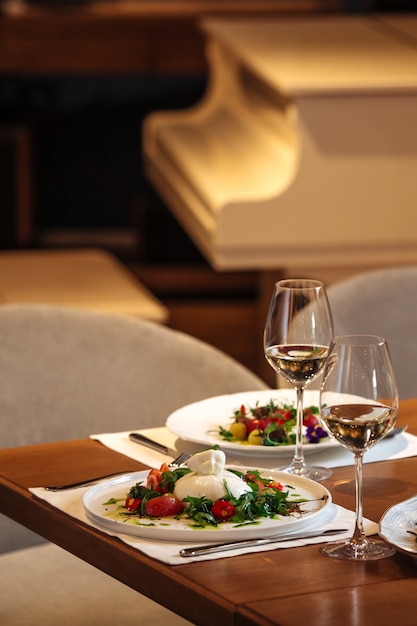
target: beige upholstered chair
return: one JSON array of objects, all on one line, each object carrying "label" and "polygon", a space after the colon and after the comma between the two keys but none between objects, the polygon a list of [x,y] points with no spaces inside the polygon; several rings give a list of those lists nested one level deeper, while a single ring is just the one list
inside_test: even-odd
[{"label": "beige upholstered chair", "polygon": [[[160,325],[133,318],[47,306],[1,305],[0,313],[0,446],[5,447],[83,437],[93,433],[163,425],[168,414],[181,406],[213,395],[246,390],[264,389],[266,385],[250,371],[220,351],[194,338]],[[0,622],[9,626],[70,626],[132,624],[146,626],[185,624],[184,620],[8,519],[0,515],[0,569],[2,580],[0,595]]]},{"label": "beige upholstered chair", "polygon": [[327,291],[333,315],[336,334],[345,334],[360,333],[381,335],[387,339],[401,398],[413,397],[417,396],[417,266],[405,266],[371,271],[362,273],[330,286]]}]

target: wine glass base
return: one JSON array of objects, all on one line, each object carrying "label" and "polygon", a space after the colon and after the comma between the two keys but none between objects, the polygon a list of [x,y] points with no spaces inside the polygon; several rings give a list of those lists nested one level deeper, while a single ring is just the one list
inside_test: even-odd
[{"label": "wine glass base", "polygon": [[327,544],[320,549],[321,553],[331,558],[340,560],[361,561],[365,561],[378,560],[390,557],[396,552],[395,548],[382,541],[366,539],[358,542],[352,539],[345,542],[336,542]]},{"label": "wine glass base", "polygon": [[292,474],[313,480],[318,481],[324,480],[332,476],[333,472],[329,468],[323,467],[317,467],[308,465],[304,463],[300,465],[292,463],[288,467],[280,468],[280,471],[286,472]]}]

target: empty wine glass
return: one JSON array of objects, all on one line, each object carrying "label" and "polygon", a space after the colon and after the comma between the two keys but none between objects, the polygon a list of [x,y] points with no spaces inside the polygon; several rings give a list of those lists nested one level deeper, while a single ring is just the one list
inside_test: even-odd
[{"label": "empty wine glass", "polygon": [[321,550],[325,555],[338,559],[358,561],[375,560],[391,556],[396,550],[383,541],[366,538],[363,525],[362,488],[362,463],[364,453],[383,438],[394,425],[398,409],[398,391],[387,345],[383,338],[370,335],[352,335],[334,338],[324,372],[320,396],[320,408],[322,420],[329,432],[345,447],[353,452],[355,461],[356,512],[355,529],[352,537],[349,541],[326,544]]},{"label": "empty wine glass", "polygon": [[284,377],[295,388],[297,397],[295,454],[291,463],[284,471],[316,480],[327,478],[333,473],[328,468],[312,467],[306,463],[303,450],[303,396],[305,387],[315,379],[321,372],[328,354],[330,344],[333,334],[333,325],[331,312],[324,285],[321,281],[306,279],[285,279],[275,284],[266,321],[264,335],[264,350],[267,361],[276,372]]}]

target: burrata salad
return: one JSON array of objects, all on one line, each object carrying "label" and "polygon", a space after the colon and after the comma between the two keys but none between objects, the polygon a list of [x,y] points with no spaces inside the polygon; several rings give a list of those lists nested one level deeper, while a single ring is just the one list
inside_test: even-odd
[{"label": "burrata salad", "polygon": [[279,483],[271,478],[265,477],[257,469],[241,471],[239,469],[226,467],[226,455],[216,447],[193,455],[183,467],[171,468],[164,463],[159,469],[151,469],[145,481],[137,483],[131,487],[125,499],[118,505],[117,514],[125,521],[141,523],[162,518],[172,518],[186,520],[190,528],[214,527],[225,522],[231,522],[238,526],[255,523],[259,518],[274,518],[280,516],[301,515],[300,503],[307,501],[297,495],[293,487]]}]

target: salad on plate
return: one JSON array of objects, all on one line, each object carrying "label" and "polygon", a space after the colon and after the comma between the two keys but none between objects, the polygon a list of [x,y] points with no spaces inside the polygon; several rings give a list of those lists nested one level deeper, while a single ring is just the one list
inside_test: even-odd
[{"label": "salad on plate", "polygon": [[186,519],[192,527],[216,526],[220,523],[227,521],[240,525],[251,524],[263,517],[303,515],[301,504],[306,500],[292,493],[293,489],[269,478],[263,478],[258,470],[240,471],[236,469],[225,469],[225,453],[218,448],[194,454],[188,462],[188,467],[173,469],[163,465],[160,470],[151,470],[145,484],[139,483],[131,487],[125,502],[124,501],[116,514],[131,518],[138,524],[145,518],[149,519],[170,516]]},{"label": "salad on plate", "polygon": [[[296,412],[294,405],[280,404],[271,398],[265,405],[257,403],[253,406],[244,403],[236,410],[231,418],[233,422],[228,426],[219,426],[219,436],[226,441],[247,445],[264,446],[286,446],[295,444]],[[328,434],[321,425],[319,417],[319,407],[311,406],[304,409],[303,426],[303,435],[304,443],[318,444],[323,440],[328,438]]]},{"label": "salad on plate", "polygon": [[191,536],[197,532],[201,540],[216,541],[221,534],[222,540],[251,538],[261,532],[263,536],[288,532],[311,524],[328,512],[332,514],[330,493],[324,486],[314,481],[275,470],[258,469],[225,465],[226,454],[216,446],[193,455],[184,466],[172,468],[164,464],[160,468],[115,477],[92,487],[83,495],[83,504],[89,519],[113,532],[160,540],[175,541],[192,541]]},{"label": "salad on plate", "polygon": [[[296,412],[293,391],[286,389],[267,389],[215,396],[189,404],[176,410],[167,417],[166,424],[168,430],[184,441],[191,441],[207,448],[217,445],[226,452],[236,456],[256,459],[256,464],[262,465],[261,458],[291,457],[295,451],[295,416]],[[304,417],[304,437],[303,448],[306,456],[316,454],[326,449],[341,447],[339,443],[322,428],[319,412],[319,391],[306,391],[304,401],[307,408]],[[235,421],[237,425],[230,430]]]}]

